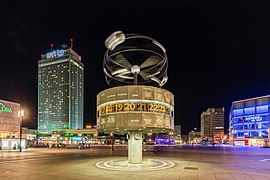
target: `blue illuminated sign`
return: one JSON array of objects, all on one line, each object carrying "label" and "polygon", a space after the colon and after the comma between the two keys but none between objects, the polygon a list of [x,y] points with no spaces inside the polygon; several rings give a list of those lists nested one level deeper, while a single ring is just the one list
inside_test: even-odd
[{"label": "blue illuminated sign", "polygon": [[85,138],[79,137],[72,137],[72,141],[85,141]]},{"label": "blue illuminated sign", "polygon": [[244,118],[246,119],[244,120],[258,121],[262,121],[262,117],[260,116],[248,116]]},{"label": "blue illuminated sign", "polygon": [[65,54],[65,50],[61,49],[63,50],[55,50],[46,54],[46,58],[50,58],[63,56]]}]

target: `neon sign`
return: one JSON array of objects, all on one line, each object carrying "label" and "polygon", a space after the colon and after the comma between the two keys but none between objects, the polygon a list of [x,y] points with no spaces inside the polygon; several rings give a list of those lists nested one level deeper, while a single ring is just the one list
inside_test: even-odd
[{"label": "neon sign", "polygon": [[[4,104],[0,103],[0,113],[5,112],[11,113],[12,111],[12,109],[11,108],[7,108]],[[1,106],[2,106],[2,107],[1,108]]]},{"label": "neon sign", "polygon": [[262,117],[260,116],[248,116],[243,119],[245,120],[258,121],[262,121]]},{"label": "neon sign", "polygon": [[65,52],[65,50],[61,49],[63,50],[55,50],[46,54],[46,58],[50,58],[63,56]]}]

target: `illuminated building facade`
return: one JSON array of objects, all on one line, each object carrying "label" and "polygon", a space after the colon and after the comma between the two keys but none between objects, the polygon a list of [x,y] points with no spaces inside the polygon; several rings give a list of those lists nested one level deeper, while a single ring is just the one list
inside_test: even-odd
[{"label": "illuminated building facade", "polygon": [[201,132],[200,131],[196,131],[196,128],[193,129],[195,130],[191,130],[188,134],[188,138],[189,136],[188,140],[189,144],[197,144],[201,142]]},{"label": "illuminated building facade", "polygon": [[224,109],[223,107],[221,108],[209,108],[201,114],[201,137],[205,137],[209,138],[216,137],[223,137],[224,135]]},{"label": "illuminated building facade", "polygon": [[174,135],[178,135],[181,136],[181,125],[174,125],[174,129],[173,133]]},{"label": "illuminated building facade", "polygon": [[[8,101],[0,99],[0,150],[4,150],[19,149],[20,139],[20,120],[18,116],[18,112],[20,111],[20,104],[18,103]],[[25,139],[22,139],[22,149],[26,149],[26,144]]]},{"label": "illuminated building facade", "polygon": [[2,100],[0,98],[0,138],[19,138],[20,130],[20,120],[18,117],[18,112],[20,109],[20,104],[8,101]]},{"label": "illuminated building facade", "polygon": [[201,137],[211,137],[210,134],[210,112],[208,111],[204,112],[201,114]]},{"label": "illuminated building facade", "polygon": [[81,57],[75,52],[70,48],[63,50],[56,50],[43,55],[41,55],[41,59],[38,63],[38,132],[45,133],[51,133],[52,131],[56,131],[66,129],[83,129],[83,111],[84,107],[83,104],[84,82],[84,67],[81,61]]},{"label": "illuminated building facade", "polygon": [[253,139],[260,138],[258,139],[268,138],[269,124],[269,111],[270,95],[264,96],[253,98],[243,100],[235,101],[232,104],[229,119],[229,135],[230,139],[234,141],[238,145],[248,145],[246,144],[254,145],[250,141],[251,137]]}]

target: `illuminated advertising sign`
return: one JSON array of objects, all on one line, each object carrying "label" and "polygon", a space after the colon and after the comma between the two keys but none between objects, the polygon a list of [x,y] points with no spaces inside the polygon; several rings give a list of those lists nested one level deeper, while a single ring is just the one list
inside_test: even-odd
[{"label": "illuminated advertising sign", "polygon": [[258,121],[262,121],[262,117],[260,116],[248,116],[243,119],[245,120]]},{"label": "illuminated advertising sign", "polygon": [[55,50],[46,54],[46,58],[50,58],[59,57],[63,56],[65,54],[65,50],[61,49],[62,50]]},{"label": "illuminated advertising sign", "polygon": [[5,112],[11,113],[12,111],[12,109],[11,108],[7,108],[3,103],[0,103],[0,113]]}]

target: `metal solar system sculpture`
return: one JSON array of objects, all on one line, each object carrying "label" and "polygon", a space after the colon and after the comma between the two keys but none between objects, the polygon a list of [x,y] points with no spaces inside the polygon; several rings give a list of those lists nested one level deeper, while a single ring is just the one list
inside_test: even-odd
[{"label": "metal solar system sculpture", "polygon": [[172,93],[166,90],[161,88],[168,80],[167,70],[168,68],[168,61],[165,48],[156,40],[147,36],[136,34],[125,34],[121,31],[116,31],[109,36],[105,41],[106,50],[103,61],[103,69],[108,86],[114,86],[101,92],[97,96],[97,129],[104,132],[120,134],[127,134],[128,140],[128,163],[133,164],[142,164],[142,137],[143,133],[163,133],[172,131],[174,128],[174,97]]},{"label": "metal solar system sculpture", "polygon": [[168,63],[167,57],[166,50],[159,42],[152,38],[147,36],[136,34],[125,34],[120,31],[116,31],[107,38],[105,42],[105,46],[108,47],[104,57],[103,71],[104,70],[106,80],[109,85],[118,84],[144,84],[148,83],[153,82],[157,83],[160,87],[166,83],[168,79],[167,73]]}]

